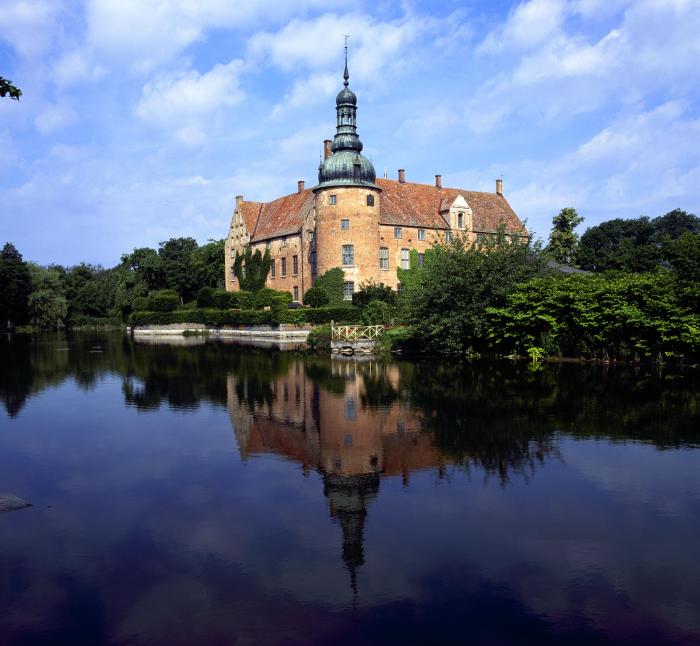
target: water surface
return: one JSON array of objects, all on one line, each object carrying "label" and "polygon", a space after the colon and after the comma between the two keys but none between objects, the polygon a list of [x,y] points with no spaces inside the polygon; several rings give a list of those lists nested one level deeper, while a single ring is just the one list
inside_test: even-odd
[{"label": "water surface", "polygon": [[166,344],[136,343],[119,334],[0,338],[0,489],[30,500],[33,508],[0,515],[0,644],[412,643],[543,644],[700,644],[700,434],[697,372],[647,368],[610,368],[563,365],[533,370],[522,364],[486,362],[461,366],[436,362],[353,362],[191,339]]}]

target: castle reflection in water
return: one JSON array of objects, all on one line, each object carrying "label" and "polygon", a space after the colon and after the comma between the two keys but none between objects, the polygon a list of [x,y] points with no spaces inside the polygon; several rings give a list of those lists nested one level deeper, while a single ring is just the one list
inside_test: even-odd
[{"label": "castle reflection in water", "polygon": [[401,402],[397,395],[400,388],[400,372],[397,365],[386,365],[374,362],[357,362],[340,359],[316,365],[298,362],[292,364],[286,373],[272,379],[267,390],[254,376],[250,379],[232,374],[227,377],[228,408],[242,459],[265,453],[274,453],[299,463],[305,472],[315,469],[322,475],[325,495],[328,500],[331,516],[340,523],[343,533],[342,557],[351,575],[352,588],[356,588],[356,570],[364,561],[364,525],[369,506],[379,492],[380,477],[400,475],[407,486],[411,471],[434,468],[441,478],[444,474],[444,456],[433,444],[431,434],[423,432],[421,414]]}]

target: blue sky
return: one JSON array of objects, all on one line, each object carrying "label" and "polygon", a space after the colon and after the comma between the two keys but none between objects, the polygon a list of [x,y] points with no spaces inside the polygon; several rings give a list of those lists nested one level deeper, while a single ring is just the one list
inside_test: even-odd
[{"label": "blue sky", "polygon": [[334,134],[334,99],[342,80],[343,34],[350,34],[350,82],[359,100],[358,127],[366,151],[380,175],[405,167],[409,181],[430,182],[441,172],[444,185],[491,191],[502,174],[505,194],[517,212],[540,237],[547,238],[552,216],[562,207],[574,205],[585,218],[583,228],[612,217],[656,216],[676,207],[700,213],[700,0],[569,0],[398,2],[391,1],[259,0],[0,0],[0,75],[13,80],[25,92],[20,102],[0,100],[0,242],[13,241],[27,259],[39,262],[117,264],[121,253],[176,236],[193,236],[200,242],[225,236],[236,193],[258,201],[295,191],[298,178],[314,184],[323,139]]}]

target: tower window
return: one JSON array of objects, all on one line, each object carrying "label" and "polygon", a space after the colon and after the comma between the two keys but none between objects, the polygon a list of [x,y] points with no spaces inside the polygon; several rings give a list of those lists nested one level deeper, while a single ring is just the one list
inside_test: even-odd
[{"label": "tower window", "polygon": [[397,239],[401,239],[402,237],[402,228],[400,227],[395,227],[394,230],[394,237]]},{"label": "tower window", "polygon": [[418,240],[420,241],[424,241],[425,239],[425,230],[423,229],[419,229],[418,232]]},{"label": "tower window", "polygon": [[407,248],[401,248],[401,269],[410,269],[410,250]]},{"label": "tower window", "polygon": [[317,255],[316,251],[312,251],[310,255],[310,259],[311,269],[312,274],[316,274],[317,272]]},{"label": "tower window", "polygon": [[342,264],[345,266],[350,266],[354,265],[354,245],[342,245]]},{"label": "tower window", "polygon": [[389,253],[388,248],[382,247],[379,254],[380,266],[380,270],[389,270]]},{"label": "tower window", "polygon": [[299,270],[298,263],[298,257],[297,255],[293,255],[293,275],[297,275]]},{"label": "tower window", "polygon": [[344,230],[348,230],[349,228],[349,219],[341,219],[341,229]]},{"label": "tower window", "polygon": [[345,281],[344,283],[343,294],[344,300],[352,301],[352,296],[354,292],[354,282],[350,281]]},{"label": "tower window", "polygon": [[374,195],[370,195],[367,195],[367,206],[374,206],[375,202],[374,201]]},{"label": "tower window", "polygon": [[337,196],[335,195],[330,195],[329,198],[329,204],[332,205],[336,205],[337,203]]}]

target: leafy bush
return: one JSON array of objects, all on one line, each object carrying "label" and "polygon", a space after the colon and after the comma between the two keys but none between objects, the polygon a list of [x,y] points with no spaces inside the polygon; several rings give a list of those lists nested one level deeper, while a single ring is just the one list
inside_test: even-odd
[{"label": "leafy bush", "polygon": [[222,289],[217,289],[212,292],[212,307],[223,310],[236,307],[236,294]]},{"label": "leafy bush", "polygon": [[133,299],[132,307],[134,311],[147,311],[149,308],[149,298],[142,296],[138,296]]},{"label": "leafy bush", "polygon": [[330,351],[331,343],[331,325],[323,325],[313,328],[310,332],[307,338],[307,344],[311,350],[320,352],[321,351]]},{"label": "leafy bush", "polygon": [[215,290],[208,286],[204,286],[198,291],[196,303],[197,303],[197,307],[204,308],[210,308],[214,306],[214,296]]},{"label": "leafy bush", "polygon": [[541,348],[545,354],[616,360],[621,359],[659,358],[665,356],[697,357],[700,350],[700,314],[688,306],[682,285],[671,272],[662,271],[649,274],[633,274],[613,273],[584,276],[549,276],[535,278],[516,287],[503,307],[489,308],[488,336],[494,348],[504,353],[525,353],[531,347]]},{"label": "leafy bush", "polygon": [[344,284],[344,271],[340,268],[336,267],[327,271],[315,280],[313,287],[324,291],[328,297],[328,305],[337,307],[352,304],[348,301],[345,301],[343,292]]},{"label": "leafy bush", "polygon": [[317,286],[312,286],[305,294],[303,300],[304,304],[313,307],[321,307],[329,303],[329,297],[325,290]]},{"label": "leafy bush", "polygon": [[382,324],[386,325],[391,322],[392,314],[392,308],[386,302],[379,300],[375,300],[368,303],[362,311],[361,318],[361,322],[366,325],[378,325]]},{"label": "leafy bush", "polygon": [[390,305],[395,305],[397,293],[388,286],[381,284],[377,284],[370,280],[361,284],[359,290],[353,294],[352,301],[354,306],[362,308],[366,306],[371,302],[376,301],[384,302]]},{"label": "leafy bush", "polygon": [[265,287],[254,294],[254,307],[261,309],[265,307],[273,307],[281,302],[285,304],[292,301],[292,294],[286,291],[280,291]]},{"label": "leafy bush", "polygon": [[253,293],[248,291],[240,291],[238,292],[232,292],[232,303],[231,307],[238,308],[243,310],[252,309],[255,307],[255,297]]},{"label": "leafy bush", "polygon": [[170,312],[176,310],[180,305],[180,296],[173,290],[167,290],[167,289],[149,293],[148,299],[148,310],[155,312]]},{"label": "leafy bush", "polygon": [[377,352],[397,352],[416,353],[421,350],[419,340],[415,333],[415,330],[411,327],[395,327],[385,330],[384,334],[379,339],[376,346]]}]

